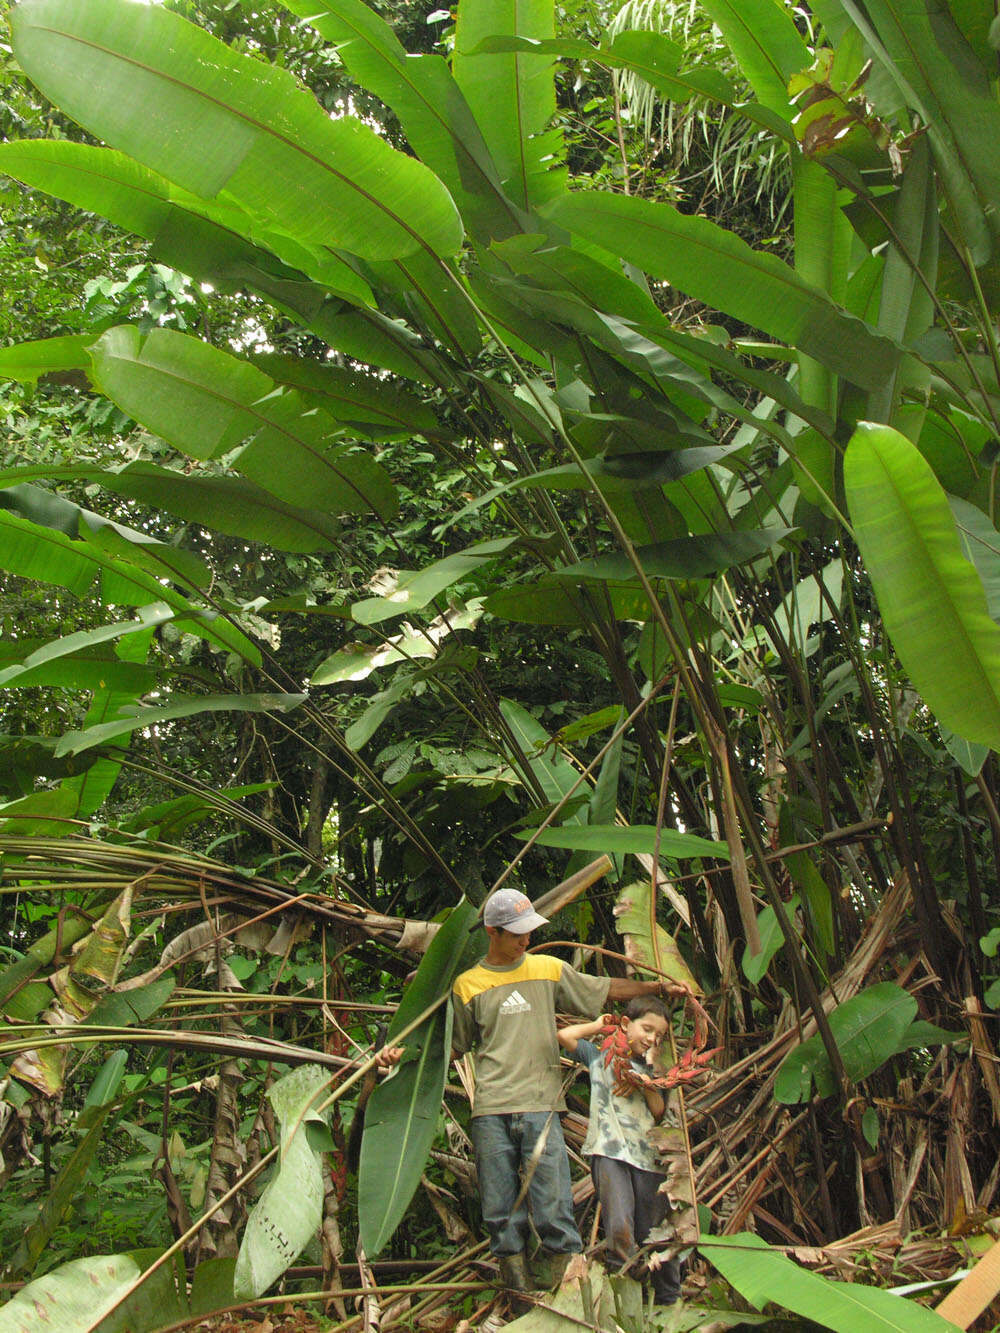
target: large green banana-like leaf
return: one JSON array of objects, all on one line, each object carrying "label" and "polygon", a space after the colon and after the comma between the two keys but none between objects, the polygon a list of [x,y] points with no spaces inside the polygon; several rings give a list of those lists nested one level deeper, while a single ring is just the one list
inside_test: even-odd
[{"label": "large green banana-like leaf", "polygon": [[234,1271],[234,1295],[237,1300],[261,1296],[286,1270],[321,1226],[324,1191],[322,1155],[309,1142],[309,1129],[314,1124],[326,1129],[326,1122],[314,1108],[329,1083],[329,1074],[317,1065],[304,1065],[289,1072],[270,1088],[267,1095],[281,1123],[281,1152],[279,1168],[262,1193],[248,1219]]},{"label": "large green banana-like leaf", "polygon": [[[375,1088],[368,1105],[360,1159],[358,1208],[360,1237],[366,1255],[373,1257],[381,1251],[401,1219],[419,1183],[437,1124],[450,1052],[451,1012],[446,1002],[403,1040],[408,1052],[394,1074]],[[477,916],[474,906],[463,899],[453,910],[434,937],[388,1028],[388,1042],[427,1008],[448,994],[454,977],[470,946],[469,931]]]},{"label": "large green banana-like leaf", "polygon": [[854,0],[843,0],[843,6],[888,72],[908,106],[920,114],[962,236],[976,264],[986,262],[1000,227],[996,217],[1000,201],[1000,164],[995,147],[1000,133],[1000,110],[992,86],[993,71],[984,66],[957,27],[945,0],[875,0],[860,7]]},{"label": "large green banana-like leaf", "polygon": [[[605,826],[590,825],[579,828],[564,826],[546,829],[535,837],[538,845],[608,853],[652,855],[657,846],[657,829],[655,825],[615,825]],[[658,841],[660,856],[671,859],[684,859],[692,857],[709,857],[728,860],[729,852],[727,842],[707,839],[694,834],[680,833],[670,828],[660,828]],[[535,835],[529,830],[515,834],[525,840]]]},{"label": "large green banana-like leaf", "polygon": [[[57,674],[50,677],[44,676],[44,669],[51,664],[129,635],[147,631],[175,618],[177,612],[165,603],[160,602],[139,609],[139,619],[110,624],[86,631],[81,631],[53,640],[44,641],[36,648],[31,646],[35,641],[12,640],[0,646],[0,688],[9,688],[13,685],[66,684],[65,680]],[[126,670],[126,675],[148,683],[150,671],[127,671],[136,664],[120,663]],[[98,671],[111,669],[111,664],[91,657]],[[17,661],[5,666],[1,665],[16,656]]]},{"label": "large green banana-like leaf", "polygon": [[25,1286],[0,1310],[0,1333],[90,1333],[96,1326],[111,1333],[122,1333],[131,1320],[151,1333],[184,1317],[187,1312],[177,1295],[175,1272],[171,1265],[164,1265],[140,1291],[141,1295],[120,1308],[122,1313],[105,1323],[103,1317],[122,1300],[142,1271],[142,1265],[129,1254],[86,1257],[64,1264]]},{"label": "large green banana-like leaf", "polygon": [[205,562],[193,553],[156,540],[145,533],[113,522],[94,512],[83,508],[55,493],[27,483],[0,490],[0,507],[49,528],[57,529],[73,540],[80,539],[111,552],[123,554],[137,568],[159,578],[166,579],[194,588],[206,588],[213,578]]},{"label": "large green banana-like leaf", "polygon": [[798,348],[863,387],[874,388],[896,365],[903,350],[836,305],[823,290],[806,282],[775,256],[754,250],[741,239],[705,218],[683,214],[671,205],[603,192],[579,191],[559,199],[545,210],[548,216],[586,240],[598,244],[704,302]]},{"label": "large green banana-like leaf", "polygon": [[386,472],[369,454],[331,445],[337,426],[323,413],[303,403],[295,391],[276,394],[273,380],[255,367],[198,339],[156,327],[143,340],[136,329],[124,326],[107,331],[92,348],[93,377],[103,392],[135,419],[195,458],[208,459],[242,445],[228,462],[252,482],[294,507],[306,495],[314,506],[335,513],[374,512],[382,517],[390,517],[396,509],[395,490]]},{"label": "large green banana-like leaf", "polygon": [[[0,507],[0,567],[20,576],[55,584],[81,597],[91,592],[99,579],[103,601],[128,606],[147,606],[163,600],[188,622],[186,628],[259,666],[260,651],[239,629],[201,607],[196,606],[169,585],[146,571],[141,557],[136,558],[137,548],[115,531],[110,534],[118,539],[113,550],[109,543],[91,539],[73,540],[67,533],[42,521],[42,514],[35,512],[30,520]],[[48,494],[48,501],[60,498]]]},{"label": "large green banana-like leaf", "polygon": [[[934,322],[933,292],[937,282],[939,217],[936,180],[926,139],[920,138],[912,147],[892,209],[893,235],[887,250],[880,292],[878,330],[911,347]],[[909,357],[870,399],[868,407],[870,419],[895,423],[895,412],[903,387],[912,390],[907,396],[925,398],[931,371]],[[912,421],[913,438],[919,438],[919,423]],[[909,405],[910,414],[917,409]]]},{"label": "large green banana-like leaf", "polygon": [[[515,701],[506,698],[500,700],[500,708],[505,722],[524,759],[518,766],[523,770],[526,763],[528,771],[524,776],[527,784],[541,794],[548,803],[558,803],[574,789],[586,796],[590,788],[579,782],[579,773],[554,743],[552,737],[530,712]],[[575,825],[583,822],[585,816],[580,808],[568,816],[567,822]]]},{"label": "large green banana-like leaf", "polygon": [[414,394],[395,384],[325,362],[268,353],[254,358],[255,364],[278,383],[297,389],[306,398],[317,403],[337,422],[370,439],[437,434],[440,430],[433,410]]},{"label": "large green banana-like leaf", "polygon": [[[775,527],[751,531],[734,531],[684,537],[639,548],[637,554],[648,578],[689,579],[707,578],[735,565],[754,559],[791,534],[795,529]],[[608,580],[620,582],[637,576],[629,559],[624,554],[611,554],[558,569],[553,573],[555,577],[577,580]]]},{"label": "large green banana-like leaf", "polygon": [[968,502],[950,495],[949,503],[965,554],[975,567],[983,584],[989,614],[993,620],[1000,621],[1000,533],[984,512]]},{"label": "large green banana-like leaf", "polygon": [[105,744],[137,729],[206,712],[235,711],[240,712],[286,711],[299,705],[308,697],[304,694],[272,694],[212,695],[189,697],[170,696],[174,701],[158,706],[137,707],[108,721],[76,731],[69,731],[62,736],[56,747],[56,755],[80,753],[96,745]]},{"label": "large green banana-like leaf", "polygon": [[421,253],[399,259],[365,266],[379,292],[382,306],[386,313],[397,313],[416,329],[424,333],[427,341],[437,340],[456,355],[471,360],[482,348],[482,336],[477,318],[460,278],[432,255]]},{"label": "large green banana-like leaf", "polygon": [[521,215],[504,192],[486,143],[459,86],[443,58],[434,54],[407,54],[390,27],[363,0],[284,0],[286,7],[306,19],[324,38],[337,45],[338,55],[357,82],[394,110],[415,153],[442,179],[478,238],[483,240],[521,230]]},{"label": "large green banana-like leaf", "polygon": [[[8,378],[31,384],[36,382],[40,376],[58,371],[89,370],[89,358],[86,349],[92,339],[87,335],[68,335],[9,346],[0,350],[0,378]],[[1,150],[7,145],[0,145]]]},{"label": "large green banana-like leaf", "polygon": [[791,119],[792,109],[788,94],[788,82],[791,76],[813,64],[813,57],[796,27],[790,10],[772,0],[701,0],[701,6],[717,26],[760,102],[786,119]]},{"label": "large green banana-like leaf", "polygon": [[404,571],[398,574],[391,588],[383,595],[356,602],[352,607],[352,618],[362,624],[375,624],[387,619],[423,608],[442,592],[460,580],[480,573],[513,547],[521,544],[521,537],[507,537],[479,543],[444,558],[419,571]]},{"label": "large green banana-like leaf", "polygon": [[[209,281],[222,292],[253,289],[303,319],[319,306],[328,291],[359,305],[375,303],[368,285],[349,265],[325,247],[297,245],[289,238],[259,226],[231,202],[222,207],[195,197],[117,150],[69,141],[23,140],[0,144],[0,170],[25,183],[103,217],[151,242],[153,257],[201,281]],[[308,283],[299,268],[323,285]],[[288,260],[284,264],[268,250]]]},{"label": "large green banana-like leaf", "polygon": [[10,14],[14,51],[24,71],[52,101],[96,136],[203,199],[214,199],[224,191],[251,217],[305,245],[332,245],[371,259],[395,258],[425,247],[441,255],[454,255],[461,242],[461,223],[450,196],[428,167],[398,152],[354,117],[331,119],[286,71],[246,57],[163,7],[126,0],[24,0]]},{"label": "large green banana-like leaf", "polygon": [[290,505],[260,486],[241,477],[195,473],[187,474],[139,461],[114,472],[92,472],[88,478],[110,492],[130,498],[217,531],[264,544],[280,550],[306,553],[330,550],[340,538],[343,526],[327,512]]},{"label": "large green banana-like leaf", "polygon": [[[558,626],[578,626],[587,624],[588,618],[585,614],[586,602],[576,590],[548,576],[533,583],[519,584],[496,591],[486,598],[485,609],[499,618],[521,623]],[[615,619],[645,621],[653,618],[653,610],[646,596],[635,584],[615,584],[602,582],[600,606],[607,608]]]},{"label": "large green banana-like leaf", "polygon": [[695,97],[704,98],[734,109],[778,138],[794,145],[795,137],[788,123],[787,114],[779,114],[762,103],[740,101],[733,84],[718,70],[707,65],[684,65],[686,49],[661,33],[630,30],[617,34],[611,43],[596,47],[584,41],[562,37],[544,40],[509,37],[486,38],[477,49],[481,53],[515,53],[527,56],[567,58],[592,61],[636,74],[655,88],[665,99],[682,104]]},{"label": "large green banana-like leaf", "polygon": [[699,1244],[699,1251],[756,1310],[772,1302],[837,1333],[953,1333],[960,1333],[956,1326],[931,1310],[881,1288],[827,1279],[800,1266],[753,1233],[739,1233],[727,1236],[704,1236]]},{"label": "large green banana-like leaf", "polygon": [[188,1298],[186,1294],[187,1276],[180,1255],[161,1266],[137,1288],[134,1284],[158,1256],[155,1251],[145,1250],[125,1254],[92,1256],[65,1263],[20,1289],[0,1311],[0,1333],[131,1333],[137,1329],[152,1333],[230,1305],[233,1298],[233,1258],[211,1259],[197,1265]]},{"label": "large green banana-like leaf", "polygon": [[132,564],[125,555],[110,552],[94,542],[73,540],[61,531],[29,521],[0,508],[0,567],[20,576],[58,585],[81,597],[90,593],[100,578],[103,600],[117,604],[140,606],[163,600],[192,619],[195,632],[259,665],[259,650],[238,630],[220,619],[214,620],[158,579]]},{"label": "large green banana-like leaf", "polygon": [[983,586],[975,570],[964,556],[947,498],[926,461],[910,441],[890,427],[861,423],[849,443],[844,464],[845,489],[855,535],[873,584],[886,629],[902,664],[929,707],[944,725],[968,740],[1000,749],[1000,628],[989,616]]},{"label": "large green banana-like leaf", "polygon": [[483,134],[508,196],[522,209],[529,209],[554,198],[565,190],[565,167],[555,165],[562,162],[561,135],[548,127],[556,109],[552,58],[515,53],[474,54],[484,39],[494,36],[551,39],[554,34],[554,0],[462,0],[458,7],[453,64],[454,75]]}]

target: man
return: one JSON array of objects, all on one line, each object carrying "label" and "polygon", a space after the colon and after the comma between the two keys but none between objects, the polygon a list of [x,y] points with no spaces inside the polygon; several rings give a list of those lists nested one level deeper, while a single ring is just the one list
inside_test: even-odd
[{"label": "man", "polygon": [[[583,1248],[572,1210],[569,1165],[558,1112],[565,1109],[555,1017],[556,1009],[593,1017],[609,1002],[645,995],[683,994],[683,987],[666,982],[586,976],[553,956],[526,953],[533,930],[547,923],[522,892],[502,888],[487,900],[482,919],[490,944],[483,959],[456,979],[452,992],[454,1054],[475,1050],[477,1074],[470,1130],[477,1163],[483,1217],[493,1254],[498,1258],[502,1284],[517,1294],[532,1289],[526,1251],[529,1238],[528,1207],[549,1269],[545,1285],[555,1285],[571,1256]],[[522,1199],[521,1169],[530,1180]]]}]

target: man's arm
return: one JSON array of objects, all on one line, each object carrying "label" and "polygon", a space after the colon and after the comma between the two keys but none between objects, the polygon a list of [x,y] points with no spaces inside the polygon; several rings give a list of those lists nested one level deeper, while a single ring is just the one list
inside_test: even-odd
[{"label": "man's arm", "polygon": [[579,1039],[588,1039],[600,1031],[610,1019],[610,1015],[604,1015],[592,1021],[570,1025],[557,1030],[557,1040],[560,1046],[570,1054],[575,1054]]},{"label": "man's arm", "polygon": [[659,1124],[666,1110],[666,1102],[661,1092],[653,1087],[643,1087],[642,1092],[648,1108],[655,1123]]},{"label": "man's arm", "polygon": [[626,1001],[638,996],[680,997],[690,993],[687,986],[667,979],[650,981],[642,981],[630,978],[617,978],[612,978],[608,993],[608,999],[615,1001]]}]

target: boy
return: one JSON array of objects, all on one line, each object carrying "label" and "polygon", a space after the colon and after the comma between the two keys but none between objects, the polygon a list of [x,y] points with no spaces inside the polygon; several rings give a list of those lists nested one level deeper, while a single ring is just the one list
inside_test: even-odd
[{"label": "boy", "polygon": [[[656,1087],[635,1088],[617,1080],[614,1066],[606,1062],[605,1053],[589,1040],[613,1019],[606,1015],[600,1019],[563,1028],[556,1033],[559,1045],[589,1070],[591,1085],[589,1129],[581,1152],[591,1158],[591,1169],[601,1209],[606,1251],[624,1266],[634,1259],[644,1238],[663,1220],[668,1208],[667,1196],[659,1190],[665,1178],[649,1139],[649,1131],[662,1120],[666,1110],[665,1094]],[[640,996],[631,1000],[626,1009],[625,1037],[632,1068],[640,1075],[649,1073],[648,1061],[668,1031],[668,1011],[660,999]],[[680,1295],[680,1263],[675,1258],[650,1271],[655,1299],[660,1304],[674,1304]]]}]

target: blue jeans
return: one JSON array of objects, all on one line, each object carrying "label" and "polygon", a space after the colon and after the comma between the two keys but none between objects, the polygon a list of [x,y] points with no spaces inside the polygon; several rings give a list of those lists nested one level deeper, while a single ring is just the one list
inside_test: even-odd
[{"label": "blue jeans", "polygon": [[[554,1253],[579,1253],[583,1245],[573,1216],[569,1164],[559,1115],[547,1112],[525,1112],[472,1117],[470,1132],[476,1157],[483,1218],[493,1255],[521,1254],[529,1243],[529,1213],[542,1246]],[[522,1189],[521,1170],[527,1170],[534,1150],[542,1134],[547,1134],[527,1188],[526,1197],[516,1202]]]}]

